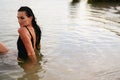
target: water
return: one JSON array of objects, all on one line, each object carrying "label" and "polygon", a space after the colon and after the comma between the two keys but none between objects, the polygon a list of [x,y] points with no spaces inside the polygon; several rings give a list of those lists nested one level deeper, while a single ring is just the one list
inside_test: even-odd
[{"label": "water", "polygon": [[[73,3],[69,0],[28,0],[1,0],[0,3],[1,7],[0,8],[0,40],[6,44],[9,48],[11,51],[7,54],[4,55],[0,55],[0,80],[119,80],[120,78],[119,76],[120,72],[120,49],[120,22],[119,24],[120,18],[119,12],[120,10],[120,4],[116,3],[105,3],[92,5],[90,4],[86,4],[85,0],[81,2],[77,3]],[[30,64],[26,64],[22,66],[19,66],[16,60],[17,54],[16,43],[18,36],[17,30],[19,26],[17,22],[17,10],[20,6],[24,6],[25,5],[30,6],[33,10],[37,19],[38,24],[41,26],[42,33],[42,37],[41,44],[42,45],[41,52],[44,56],[39,65],[34,66]]]}]

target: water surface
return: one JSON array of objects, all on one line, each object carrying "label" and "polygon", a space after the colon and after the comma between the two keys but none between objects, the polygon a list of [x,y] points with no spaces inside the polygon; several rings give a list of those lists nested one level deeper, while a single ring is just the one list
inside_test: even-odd
[{"label": "water surface", "polygon": [[[0,3],[1,7],[0,8],[0,40],[6,44],[9,48],[11,50],[8,54],[2,55],[0,55],[0,79],[3,80],[26,80],[24,79],[33,80],[119,80],[120,78],[119,76],[120,72],[120,49],[120,22],[119,24],[120,18],[119,12],[120,10],[120,4],[116,3],[111,3],[93,4],[95,5],[88,4],[84,1],[77,3],[71,3],[71,1],[67,0],[28,0],[30,1],[24,0],[1,0]],[[41,49],[41,53],[44,55],[43,60],[41,60],[39,65],[35,66],[33,70],[31,70],[31,64],[25,64],[28,66],[19,66],[16,60],[17,56],[16,42],[18,37],[17,28],[18,30],[19,26],[17,22],[17,10],[20,6],[24,6],[26,5],[32,8],[34,12],[37,19],[37,21],[41,28],[42,32]]]}]

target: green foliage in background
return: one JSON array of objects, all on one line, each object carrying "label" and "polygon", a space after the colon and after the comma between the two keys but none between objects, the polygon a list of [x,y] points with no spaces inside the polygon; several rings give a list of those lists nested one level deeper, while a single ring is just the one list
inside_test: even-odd
[{"label": "green foliage in background", "polygon": [[120,0],[88,0],[88,3],[92,3],[101,2],[120,2]]}]

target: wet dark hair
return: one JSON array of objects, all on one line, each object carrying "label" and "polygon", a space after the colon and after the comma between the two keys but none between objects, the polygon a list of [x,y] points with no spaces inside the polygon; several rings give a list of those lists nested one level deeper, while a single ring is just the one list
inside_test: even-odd
[{"label": "wet dark hair", "polygon": [[18,11],[18,12],[23,11],[25,11],[27,16],[27,17],[31,17],[32,16],[33,17],[32,21],[32,25],[35,31],[36,37],[36,49],[40,50],[38,49],[40,49],[40,45],[41,35],[41,31],[39,26],[36,21],[36,19],[32,10],[30,10],[32,9],[26,6],[23,6],[19,8]]}]

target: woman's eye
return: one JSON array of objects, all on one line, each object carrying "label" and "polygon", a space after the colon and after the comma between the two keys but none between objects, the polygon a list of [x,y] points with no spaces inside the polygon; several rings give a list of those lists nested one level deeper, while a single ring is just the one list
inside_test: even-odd
[{"label": "woman's eye", "polygon": [[19,17],[22,19],[24,19],[24,17]]}]

